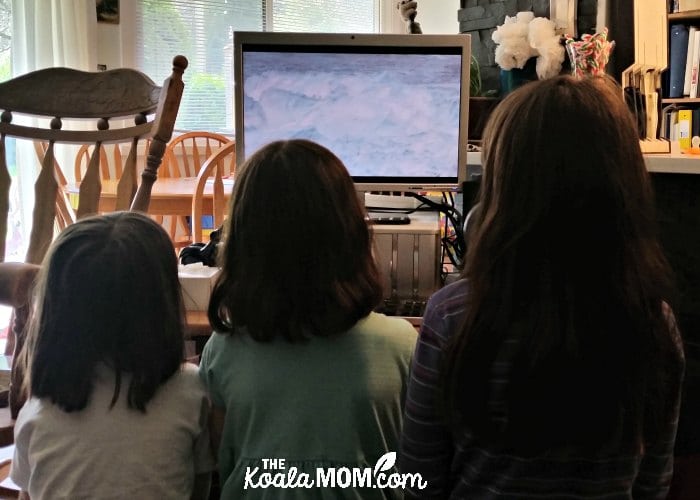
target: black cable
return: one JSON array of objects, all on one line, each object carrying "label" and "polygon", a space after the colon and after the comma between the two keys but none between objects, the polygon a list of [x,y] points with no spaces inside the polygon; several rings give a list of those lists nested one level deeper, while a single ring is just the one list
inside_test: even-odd
[{"label": "black cable", "polygon": [[399,213],[405,215],[410,215],[417,212],[436,211],[444,215],[444,233],[440,240],[441,246],[441,254],[440,258],[441,266],[441,276],[443,283],[449,271],[444,267],[447,261],[455,268],[461,270],[466,250],[463,232],[463,218],[461,212],[456,208],[453,193],[449,192],[442,192],[443,203],[439,203],[417,193],[409,192],[405,194],[420,201],[420,206],[413,208],[383,207],[366,207],[367,212],[380,213]]},{"label": "black cable", "polygon": [[444,203],[438,203],[422,195],[411,192],[405,194],[417,199],[423,204],[445,215],[444,235],[441,240],[443,251],[443,263],[446,255],[451,264],[458,269],[462,268],[466,247],[462,227],[462,215],[458,209],[454,206],[454,198],[451,192],[441,194],[446,202],[448,194],[452,204]]}]

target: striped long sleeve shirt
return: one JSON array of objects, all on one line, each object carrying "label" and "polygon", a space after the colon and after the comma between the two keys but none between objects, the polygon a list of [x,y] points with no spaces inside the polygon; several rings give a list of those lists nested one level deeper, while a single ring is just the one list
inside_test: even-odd
[{"label": "striped long sleeve shirt", "polygon": [[[427,306],[413,359],[406,400],[399,459],[400,472],[420,473],[427,486],[423,490],[407,488],[406,498],[435,499],[538,499],[545,498],[568,499],[616,499],[665,498],[671,481],[673,465],[673,450],[678,416],[677,412],[664,431],[662,439],[655,443],[646,443],[643,455],[623,454],[597,457],[569,455],[565,457],[539,456],[527,458],[499,453],[473,445],[467,432],[461,442],[455,442],[440,409],[440,374],[445,348],[451,335],[459,330],[464,317],[468,286],[464,280],[445,287],[433,295]],[[680,398],[680,379],[674,395],[678,409]],[[682,351],[679,358],[682,363]]]}]

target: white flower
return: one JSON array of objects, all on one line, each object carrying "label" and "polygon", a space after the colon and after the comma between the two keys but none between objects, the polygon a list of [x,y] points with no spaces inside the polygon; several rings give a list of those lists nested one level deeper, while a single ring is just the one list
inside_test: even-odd
[{"label": "white flower", "polygon": [[536,18],[532,12],[520,12],[513,17],[506,16],[504,23],[493,32],[492,39],[497,45],[495,52],[495,61],[503,70],[510,70],[516,68],[522,69],[530,57],[537,57],[537,70],[538,78],[542,79],[554,76],[560,72],[565,55],[565,50],[560,41],[560,37],[555,33],[555,22],[543,17]]}]

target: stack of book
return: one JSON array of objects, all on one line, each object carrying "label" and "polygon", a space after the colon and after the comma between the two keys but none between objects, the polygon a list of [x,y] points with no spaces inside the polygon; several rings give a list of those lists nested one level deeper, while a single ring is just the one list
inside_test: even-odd
[{"label": "stack of book", "polygon": [[678,23],[670,26],[669,66],[669,75],[668,98],[679,98],[683,97],[694,98],[700,97],[698,90],[698,84],[700,73],[700,30],[698,26],[688,26],[684,24]]},{"label": "stack of book", "polygon": [[[663,108],[661,114],[660,137],[675,141],[679,141],[681,149],[686,149],[700,144],[700,101],[690,101],[700,98],[700,25],[689,25],[682,23],[675,23],[670,26],[669,33],[669,59],[667,97],[671,100],[676,99]],[[672,7],[686,10],[700,8],[700,0],[696,0],[697,6],[691,2],[680,2]]]},{"label": "stack of book", "polygon": [[680,146],[681,150],[700,145],[700,108],[693,109],[687,108],[677,104],[672,104],[663,108],[662,112],[661,123],[660,137],[673,141],[678,141]]}]

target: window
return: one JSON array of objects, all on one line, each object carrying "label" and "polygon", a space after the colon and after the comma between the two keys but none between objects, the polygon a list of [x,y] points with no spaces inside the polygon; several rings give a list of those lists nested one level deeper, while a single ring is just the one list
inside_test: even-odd
[{"label": "window", "polygon": [[[15,145],[17,141],[12,137],[5,137],[5,146],[8,170],[12,179],[10,190],[10,210],[8,216],[8,226],[6,244],[6,261],[19,261],[23,259],[26,244],[22,229],[18,188]],[[12,78],[12,0],[0,0],[0,82]],[[5,324],[4,316],[0,315],[0,326]]]},{"label": "window", "polygon": [[[20,260],[23,253],[23,241],[20,229],[20,217],[17,209],[18,205],[16,184],[16,170],[14,138],[5,138],[5,145],[9,171],[13,179],[10,194],[10,208],[6,241],[6,261]],[[0,0],[0,83],[12,77],[11,68],[12,17],[11,0]],[[8,328],[12,311],[10,307],[0,307],[0,352],[4,354]]]},{"label": "window", "polygon": [[11,30],[12,26],[11,5],[11,0],[0,0],[0,81],[5,81],[11,77],[11,47],[12,35]]},{"label": "window", "polygon": [[186,87],[176,126],[178,130],[206,130],[232,133],[233,128],[232,37],[234,31],[356,32],[361,33],[380,32],[378,0],[236,0],[145,0],[138,2],[137,21],[137,66],[159,83],[170,74],[172,56],[182,54],[188,56],[189,66],[184,75]]}]

